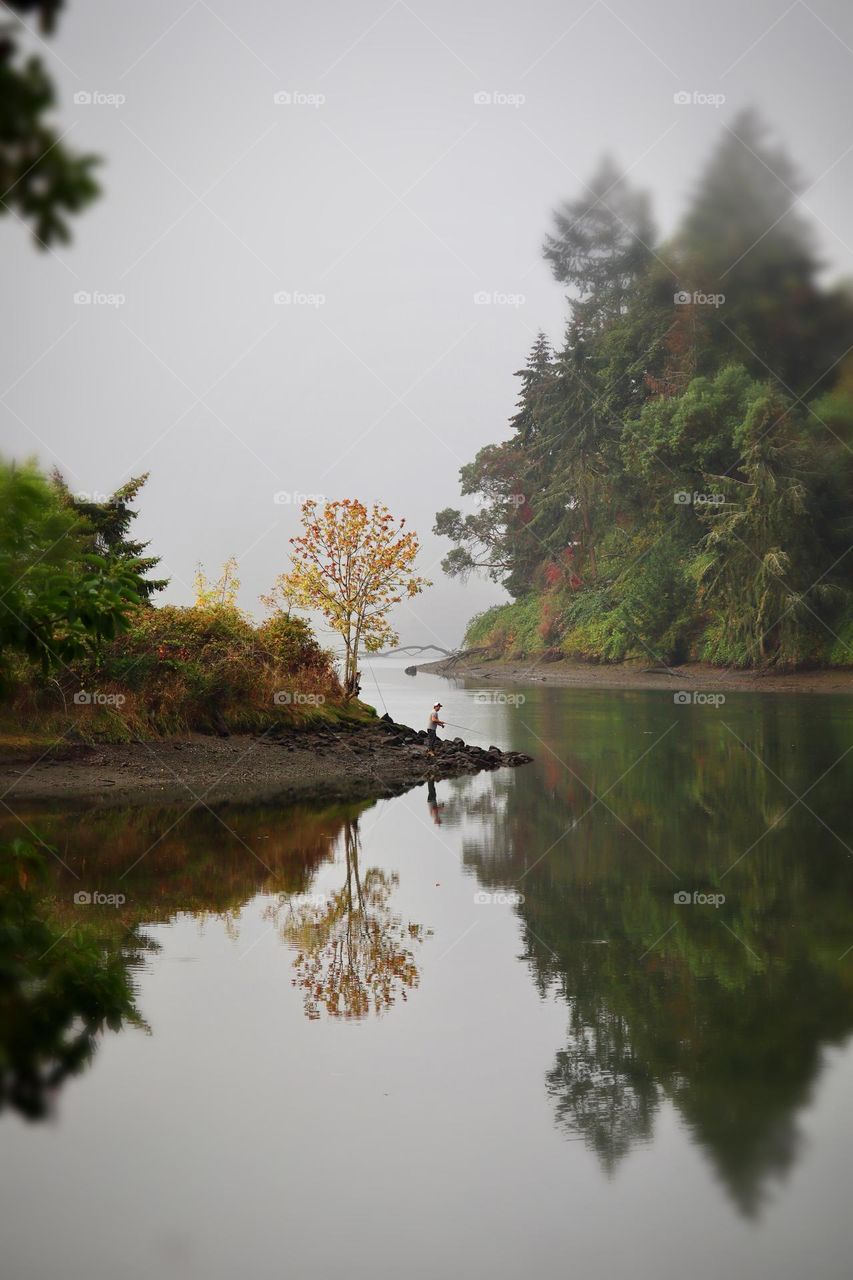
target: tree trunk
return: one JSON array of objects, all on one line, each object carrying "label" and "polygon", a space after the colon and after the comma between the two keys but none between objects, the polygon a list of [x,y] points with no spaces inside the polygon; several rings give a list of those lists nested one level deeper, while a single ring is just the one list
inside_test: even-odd
[{"label": "tree trunk", "polygon": [[356,648],[358,643],[353,641],[350,635],[345,635],[344,695],[348,700],[354,696],[357,676],[357,655]]},{"label": "tree trunk", "polygon": [[581,503],[584,532],[584,544],[588,559],[591,579],[595,579],[597,575],[596,559],[595,548],[592,536],[591,524],[587,502],[584,499]]}]

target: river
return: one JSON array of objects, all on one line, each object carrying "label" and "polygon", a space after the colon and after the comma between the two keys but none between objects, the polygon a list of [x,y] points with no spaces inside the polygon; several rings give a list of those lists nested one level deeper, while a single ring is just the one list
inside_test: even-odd
[{"label": "river", "polygon": [[[723,703],[661,693],[445,681],[374,660],[362,696],[419,727],[438,696],[451,734],[532,753],[533,765],[422,787],[392,800],[329,807],[27,811],[18,816],[53,845],[44,902],[59,933],[82,918],[115,948],[132,981],[134,1013],[99,1031],[71,1070],[40,1075],[23,1102],[1,1113],[0,1232],[7,1280],[286,1277],[302,1279],[550,1276],[841,1280],[853,1254],[849,1191],[853,1149],[853,828],[850,803],[853,698],[729,693]],[[85,997],[63,978],[68,1035],[86,1021]],[[25,1049],[47,1060],[55,1049],[46,1025]],[[8,814],[2,834],[26,834]]]}]

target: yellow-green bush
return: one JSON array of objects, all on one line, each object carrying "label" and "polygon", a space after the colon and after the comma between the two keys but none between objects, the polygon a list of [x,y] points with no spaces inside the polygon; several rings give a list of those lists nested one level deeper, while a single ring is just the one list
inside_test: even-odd
[{"label": "yellow-green bush", "polygon": [[234,606],[140,608],[127,632],[103,647],[97,658],[60,671],[55,678],[46,678],[32,667],[20,668],[10,710],[17,720],[37,730],[85,741],[125,741],[136,738],[189,732],[248,732],[266,729],[278,723],[300,724],[362,714],[364,708],[345,706],[332,655],[319,645],[305,621],[279,615],[257,627]]}]

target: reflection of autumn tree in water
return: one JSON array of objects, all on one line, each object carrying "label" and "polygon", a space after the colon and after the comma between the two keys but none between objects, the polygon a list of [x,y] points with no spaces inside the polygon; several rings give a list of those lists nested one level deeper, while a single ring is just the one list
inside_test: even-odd
[{"label": "reflection of autumn tree in water", "polygon": [[[321,863],[329,861],[344,823],[365,808],[365,804],[330,806],[229,806],[226,828],[210,810],[111,809],[98,812],[58,810],[25,815],[63,862],[16,839],[1,840],[21,826],[12,816],[0,824],[0,1112],[6,1105],[33,1119],[46,1115],[63,1082],[89,1065],[103,1033],[127,1025],[145,1026],[136,1008],[132,973],[155,944],[140,931],[140,926],[168,921],[185,912],[202,922],[213,915],[234,931],[243,904],[259,893],[304,893]],[[77,905],[73,896],[81,889],[126,897],[120,908]]]},{"label": "reflection of autumn tree in water", "polygon": [[[545,1079],[560,1128],[588,1143],[611,1171],[635,1143],[650,1139],[660,1103],[671,1101],[743,1214],[758,1213],[772,1183],[788,1175],[800,1151],[797,1115],[809,1102],[827,1046],[843,1043],[853,1031],[850,962],[838,963],[853,936],[853,865],[838,841],[772,776],[775,772],[799,796],[827,772],[807,801],[828,826],[849,842],[850,822],[836,764],[853,737],[849,714],[820,715],[808,700],[750,700],[726,715],[747,749],[710,710],[676,726],[644,760],[639,757],[673,722],[672,704],[652,695],[599,699],[573,717],[543,695],[536,728],[555,754],[540,746],[541,766],[503,786],[488,829],[465,845],[464,859],[486,887],[515,887],[526,895],[519,909],[528,960],[538,988],[562,996],[571,1012],[567,1037]],[[728,899],[722,908],[675,905],[674,889],[722,890]],[[748,848],[749,853],[721,883],[718,877]],[[661,855],[678,880],[649,851]]]},{"label": "reflection of autumn tree in water", "polygon": [[294,984],[303,991],[305,1011],[310,1019],[319,1019],[322,1008],[333,1017],[362,1018],[372,1010],[381,1014],[399,998],[406,1000],[408,991],[419,985],[419,971],[411,948],[430,934],[421,925],[403,922],[388,905],[399,878],[373,867],[362,874],[359,864],[360,842],[357,819],[346,821],[343,833],[346,878],[342,887],[318,905],[294,905],[286,898],[269,910],[285,941],[296,949]]},{"label": "reflection of autumn tree in water", "polygon": [[[21,817],[58,851],[63,863],[52,859],[47,869],[54,917],[68,925],[80,918],[72,902],[77,888],[123,894],[127,900],[122,915],[149,924],[172,920],[177,913],[190,913],[200,921],[212,916],[236,924],[242,907],[258,893],[305,893],[320,865],[334,857],[334,844],[347,820],[368,807],[362,803],[332,805],[231,805],[217,813],[200,806],[187,813],[171,808],[119,808],[96,811],[21,811]],[[12,834],[21,826],[10,817],[0,828]]]}]

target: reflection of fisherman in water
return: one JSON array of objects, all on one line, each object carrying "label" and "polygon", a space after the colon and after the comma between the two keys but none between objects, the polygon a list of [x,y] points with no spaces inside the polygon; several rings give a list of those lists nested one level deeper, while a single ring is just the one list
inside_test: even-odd
[{"label": "reflection of fisherman in water", "polygon": [[444,807],[443,803],[439,804],[437,800],[435,784],[433,780],[428,780],[428,807],[433,820],[436,825],[441,825],[440,810]]}]

